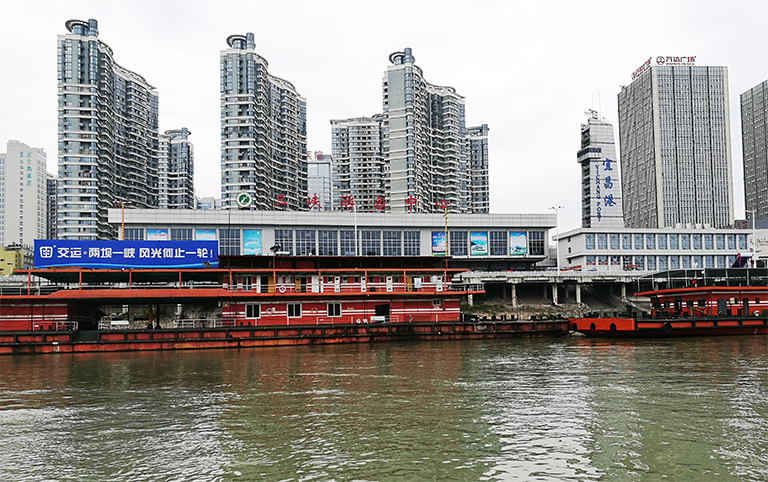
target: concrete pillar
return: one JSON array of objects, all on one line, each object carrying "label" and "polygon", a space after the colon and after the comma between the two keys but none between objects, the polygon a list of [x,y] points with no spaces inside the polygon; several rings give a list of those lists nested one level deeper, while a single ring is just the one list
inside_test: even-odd
[{"label": "concrete pillar", "polygon": [[552,286],[552,295],[553,303],[556,305],[558,305],[558,287],[557,283],[553,283]]},{"label": "concrete pillar", "polygon": [[626,285],[622,283],[621,286],[621,298],[623,301],[626,300]]},{"label": "concrete pillar", "polygon": [[467,301],[469,306],[473,306],[473,294],[468,294],[467,297]]},{"label": "concrete pillar", "polygon": [[544,284],[543,287],[543,296],[544,298],[548,298],[549,296],[549,289],[548,285]]},{"label": "concrete pillar", "polygon": [[576,302],[577,304],[581,304],[581,285],[580,283],[576,283],[575,288],[575,294]]},{"label": "concrete pillar", "polygon": [[516,290],[516,284],[512,284],[510,285],[511,291],[511,296],[513,308],[518,306],[518,300]]}]

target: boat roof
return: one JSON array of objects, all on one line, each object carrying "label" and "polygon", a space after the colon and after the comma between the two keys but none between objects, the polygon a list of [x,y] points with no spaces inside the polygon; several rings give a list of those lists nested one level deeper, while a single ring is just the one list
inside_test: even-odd
[{"label": "boat roof", "polygon": [[406,271],[413,275],[419,274],[444,273],[451,275],[469,270],[465,268],[445,268],[446,257],[375,257],[369,256],[359,257],[277,256],[219,256],[219,268],[205,268],[99,269],[76,267],[63,267],[16,270],[13,274],[39,277],[57,283],[149,283],[182,281],[205,282],[215,282],[232,272],[251,272],[255,274],[264,273],[320,274],[383,273],[402,274]]}]

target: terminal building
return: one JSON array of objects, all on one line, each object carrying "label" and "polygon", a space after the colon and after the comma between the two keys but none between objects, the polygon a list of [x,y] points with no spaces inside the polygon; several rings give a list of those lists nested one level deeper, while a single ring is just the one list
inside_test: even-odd
[{"label": "terminal building", "polygon": [[750,256],[752,232],[744,229],[716,229],[700,225],[681,225],[674,228],[631,228],[609,229],[581,228],[556,235],[560,256],[560,265],[562,269],[589,271],[658,271],[684,269],[723,268],[731,267],[738,257]]},{"label": "terminal building", "polygon": [[555,226],[555,214],[418,214],[414,213],[390,214],[342,212],[287,212],[232,210],[125,210],[123,222],[120,209],[111,209],[110,222],[125,240],[218,240],[221,255],[257,255],[378,256],[449,256],[451,267],[466,267],[479,270],[530,270],[547,258],[549,237]]}]

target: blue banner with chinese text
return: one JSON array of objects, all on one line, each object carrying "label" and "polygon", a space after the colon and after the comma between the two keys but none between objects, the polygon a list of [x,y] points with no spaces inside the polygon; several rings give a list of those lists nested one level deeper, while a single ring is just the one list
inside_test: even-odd
[{"label": "blue banner with chinese text", "polygon": [[141,240],[119,241],[71,240],[34,240],[34,268],[65,267],[78,267],[107,269],[156,268],[218,268],[218,241],[145,241]]}]

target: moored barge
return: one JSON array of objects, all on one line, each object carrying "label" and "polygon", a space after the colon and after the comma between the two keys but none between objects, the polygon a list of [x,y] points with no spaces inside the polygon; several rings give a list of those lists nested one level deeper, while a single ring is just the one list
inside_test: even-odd
[{"label": "moored barge", "polygon": [[482,286],[461,283],[456,275],[465,270],[448,268],[443,259],[431,257],[404,257],[220,256],[216,268],[96,269],[65,267],[16,271],[27,278],[25,285],[0,288],[0,354],[214,348],[430,339],[511,337],[523,335],[562,335],[568,327],[562,321],[467,323],[460,311],[462,297],[484,293]]},{"label": "moored barge", "polygon": [[583,317],[568,320],[570,330],[589,336],[606,337],[671,337],[729,335],[768,335],[768,288],[765,284],[768,279],[768,272],[764,270],[742,268],[737,270],[692,270],[688,273],[681,271],[651,275],[644,281],[668,286],[636,293],[635,298],[646,298],[650,303],[650,310],[632,309],[625,315],[617,313],[593,313]]}]

